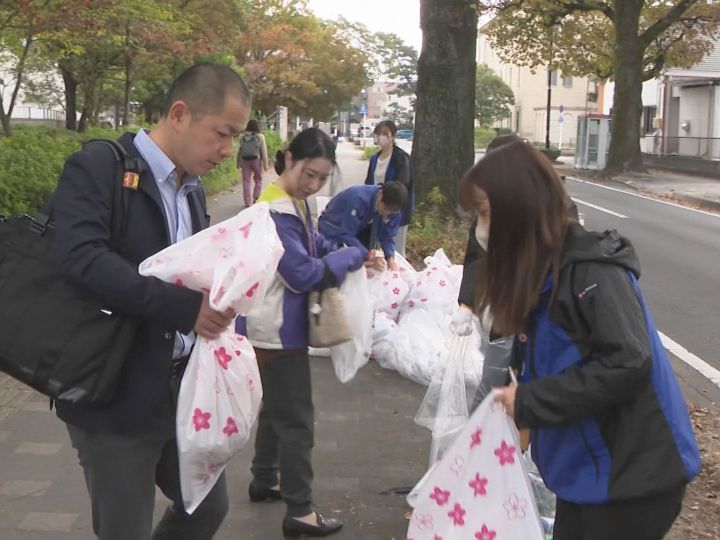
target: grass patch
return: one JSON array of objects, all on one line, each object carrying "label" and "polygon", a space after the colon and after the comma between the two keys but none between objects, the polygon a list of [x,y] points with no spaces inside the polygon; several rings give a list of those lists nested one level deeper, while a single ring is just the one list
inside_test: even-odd
[{"label": "grass patch", "polygon": [[462,264],[468,239],[469,222],[452,216],[447,216],[444,209],[446,200],[440,189],[436,187],[430,191],[425,201],[419,204],[409,228],[406,255],[407,260],[417,269],[424,268],[423,258],[434,254],[440,247],[454,264]]}]

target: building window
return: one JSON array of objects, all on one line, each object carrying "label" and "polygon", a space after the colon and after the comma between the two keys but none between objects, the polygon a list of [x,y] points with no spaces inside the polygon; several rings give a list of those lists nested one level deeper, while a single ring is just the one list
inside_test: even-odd
[{"label": "building window", "polygon": [[573,81],[573,77],[564,75],[562,78],[562,81],[563,87],[568,88],[572,88]]},{"label": "building window", "polygon": [[647,106],[643,108],[642,128],[644,134],[651,134],[655,131],[654,120],[657,114],[657,106]]},{"label": "building window", "polygon": [[557,81],[558,75],[557,70],[550,70],[550,85],[553,86],[557,86]]}]

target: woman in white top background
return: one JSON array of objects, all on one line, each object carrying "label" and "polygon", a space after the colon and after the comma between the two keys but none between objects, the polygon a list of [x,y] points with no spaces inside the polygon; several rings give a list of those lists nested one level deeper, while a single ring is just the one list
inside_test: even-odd
[{"label": "woman in white top background", "polygon": [[380,146],[380,151],[371,156],[365,183],[371,185],[399,181],[404,184],[408,192],[408,198],[402,210],[401,226],[396,237],[396,251],[404,256],[407,238],[407,231],[415,204],[415,197],[412,185],[412,174],[410,156],[395,144],[395,137],[397,130],[395,123],[389,120],[383,120],[376,125],[373,131],[376,145]]}]

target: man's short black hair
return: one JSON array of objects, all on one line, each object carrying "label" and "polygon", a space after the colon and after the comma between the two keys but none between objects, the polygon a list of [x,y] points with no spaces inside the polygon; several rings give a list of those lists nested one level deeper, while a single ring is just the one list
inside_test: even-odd
[{"label": "man's short black hair", "polygon": [[408,194],[407,188],[400,181],[392,181],[382,185],[382,200],[383,204],[391,208],[401,209],[407,200]]},{"label": "man's short black hair", "polygon": [[228,95],[234,95],[240,98],[246,105],[250,106],[251,102],[250,92],[240,75],[227,65],[206,62],[196,64],[181,73],[172,84],[166,95],[162,117],[167,116],[173,104],[178,101],[184,101],[189,107],[191,112],[195,118],[201,118],[208,114],[220,113],[225,107]]}]

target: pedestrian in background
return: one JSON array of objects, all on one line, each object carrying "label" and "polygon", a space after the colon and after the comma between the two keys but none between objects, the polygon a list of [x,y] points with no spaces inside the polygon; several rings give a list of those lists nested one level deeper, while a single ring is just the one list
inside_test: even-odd
[{"label": "pedestrian in background", "polygon": [[307,198],[321,189],[336,166],[335,145],[328,135],[316,128],[307,128],[297,135],[286,150],[277,152],[275,168],[280,176],[262,192],[258,202],[269,202],[272,217],[285,250],[274,281],[267,292],[263,308],[252,313],[247,319],[247,335],[256,350],[264,394],[258,421],[249,497],[252,502],[284,500],[288,509],[281,528],[286,537],[308,536],[319,537],[334,533],[344,525],[338,518],[325,518],[313,509],[312,500],[313,470],[311,456],[314,440],[314,418],[308,350],[309,331],[308,310],[308,296],[311,291],[342,284],[348,272],[362,267],[365,258],[357,247],[338,248],[336,243],[327,240],[315,231]]},{"label": "pedestrian in background", "polygon": [[491,310],[494,329],[501,335],[515,335],[512,365],[520,374],[520,384],[498,389],[495,399],[501,402],[520,428],[531,428],[531,454],[547,487],[558,496],[553,538],[557,540],[579,539],[661,540],[679,513],[686,486],[699,473],[700,459],[685,403],[672,368],[638,284],[639,264],[631,243],[614,231],[588,232],[570,218],[564,184],[550,162],[539,151],[522,142],[514,142],[490,152],[462,178],[459,199],[466,209],[476,212],[487,234],[487,259],[477,284],[482,292],[479,311]]},{"label": "pedestrian in background", "polygon": [[[100,540],[211,539],[227,514],[228,502],[224,472],[200,506],[190,515],[185,512],[180,487],[175,421],[177,397],[181,379],[197,334],[214,340],[235,318],[233,311],[217,312],[210,307],[206,294],[138,274],[138,266],[144,259],[208,226],[206,202],[199,177],[233,154],[234,141],[246,124],[250,109],[250,95],[241,77],[225,65],[206,63],[190,67],[175,80],[168,91],[161,119],[150,132],[126,133],[119,140],[131,157],[143,159],[147,167],[134,188],[126,188],[130,199],[117,253],[110,250],[110,227],[116,159],[108,148],[92,145],[72,155],[65,164],[54,199],[56,241],[54,247],[61,269],[80,289],[111,309],[140,319],[140,326],[121,374],[116,396],[107,406],[89,408],[62,401],[56,402],[58,417],[66,423],[72,445],[77,450],[92,505],[92,529]],[[171,502],[154,531],[152,530],[156,484]]]},{"label": "pedestrian in background", "polygon": [[370,158],[365,185],[387,184],[394,181],[402,182],[409,194],[403,207],[400,222],[400,227],[396,237],[396,251],[403,256],[405,256],[408,229],[414,209],[415,199],[412,181],[412,176],[410,156],[395,144],[395,137],[397,130],[395,123],[389,120],[382,120],[375,126],[374,131],[375,144],[379,146],[380,150]]},{"label": "pedestrian in background", "polygon": [[237,156],[237,168],[241,170],[243,187],[243,194],[245,206],[248,207],[256,201],[260,194],[262,187],[262,183],[263,173],[268,170],[268,161],[266,141],[264,136],[260,131],[259,125],[256,119],[251,119],[247,124],[245,132],[240,139],[240,143]]}]

